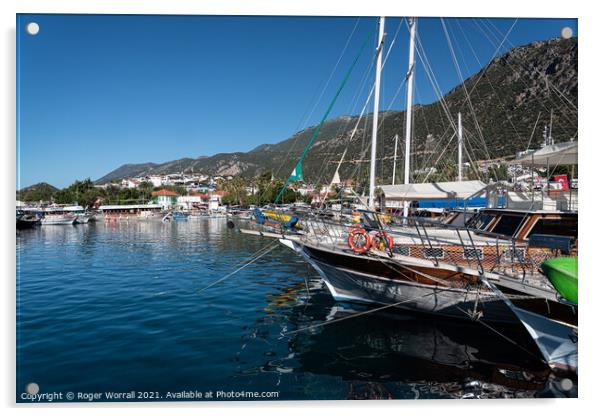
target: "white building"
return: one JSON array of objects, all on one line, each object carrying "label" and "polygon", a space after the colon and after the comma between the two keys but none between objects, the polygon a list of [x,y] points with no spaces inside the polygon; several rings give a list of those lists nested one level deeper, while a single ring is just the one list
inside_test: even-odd
[{"label": "white building", "polygon": [[154,187],[159,187],[163,185],[164,184],[163,177],[158,175],[152,175],[148,177],[148,181],[152,183]]},{"label": "white building", "polygon": [[153,192],[152,195],[153,202],[162,206],[163,209],[168,209],[174,206],[176,203],[178,195],[177,193],[165,189],[161,189],[161,190]]},{"label": "white building", "polygon": [[200,195],[187,195],[185,196],[179,196],[177,199],[176,205],[181,208],[189,210],[190,209],[195,205],[201,204],[202,200]]},{"label": "white building", "polygon": [[138,187],[140,183],[138,180],[127,178],[121,180],[121,187],[124,188],[130,188],[128,189],[136,188]]}]

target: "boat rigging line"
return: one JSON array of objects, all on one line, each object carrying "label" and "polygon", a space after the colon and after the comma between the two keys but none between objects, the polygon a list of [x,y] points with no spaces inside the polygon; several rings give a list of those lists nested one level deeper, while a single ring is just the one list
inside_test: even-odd
[{"label": "boat rigging line", "polygon": [[[548,86],[551,86],[552,88],[557,94],[560,98],[564,99],[569,106],[574,110],[571,111],[577,112],[578,110],[577,106],[563,93],[554,85],[548,81]],[[501,35],[501,33],[497,27],[488,19],[484,19],[484,21],[494,28],[497,33]],[[526,69],[533,70],[543,76],[544,74],[536,67],[533,66]],[[514,48],[515,46],[510,40],[506,39],[505,41],[510,47]],[[482,25],[486,28],[485,24]]]},{"label": "boat rigging line", "polygon": [[[326,120],[349,78],[369,40],[372,35],[372,30],[366,37],[347,72],[336,93],[331,101],[318,126],[314,131],[301,156],[298,160],[296,167],[301,165],[310,148]],[[290,175],[286,180],[281,190],[277,196],[275,202],[277,204],[286,189],[291,179]]]},{"label": "boat rigging line", "polygon": [[[518,59],[518,64],[526,70],[535,72],[545,79],[548,90],[548,99],[546,100],[539,97],[535,97],[536,102],[547,112],[555,108],[559,109],[559,117],[565,119],[569,125],[575,128],[575,137],[577,133],[576,107],[558,88],[551,84],[547,75],[543,73],[533,66],[529,67]],[[497,42],[497,37],[486,24],[473,19],[473,24],[485,37],[495,47],[495,43],[490,38],[491,35]],[[518,79],[527,89],[528,86],[513,65],[507,61],[508,66],[518,78]],[[566,130],[563,124],[558,124],[563,133],[569,136],[574,136]],[[558,96],[561,100],[553,100],[550,96],[550,85],[552,88],[552,92]],[[506,41],[510,47],[515,47],[510,41]],[[494,27],[497,32],[501,34],[495,25],[488,23]],[[567,101],[569,105],[566,102],[563,109],[563,101]],[[575,114],[574,118],[569,116]],[[485,30],[489,30],[488,34]],[[548,102],[549,106],[545,103]],[[564,109],[567,111],[562,111]]]},{"label": "boat rigging line", "polygon": [[[298,132],[302,126],[306,125],[322,98],[331,81],[332,77],[339,65],[358,26],[361,17],[358,17],[354,26],[340,54],[338,59],[333,68],[319,96],[315,101],[311,110],[308,114],[309,106],[301,117],[295,130]],[[286,155],[283,159],[280,165],[273,174],[277,176],[288,159],[289,154],[295,147],[300,135],[296,135],[292,145],[289,148]],[[264,190],[264,194],[260,195],[260,199],[261,199],[268,190]],[[309,104],[311,106],[311,100]]]},{"label": "boat rigging line", "polygon": [[[464,30],[459,22],[455,21],[456,25],[458,26],[463,37],[465,41],[468,45],[477,63],[480,68],[484,68],[474,49],[472,44],[466,35]],[[496,97],[501,106],[502,105],[502,101],[497,90],[493,85],[485,69],[485,78],[490,86],[492,91]],[[514,123],[507,112],[503,112],[507,120],[510,124],[516,135],[517,139],[521,140],[520,139],[520,135]],[[466,63],[462,49],[463,48],[459,48],[462,59],[465,63],[465,66],[468,70],[468,66]],[[452,32],[450,26],[450,32],[453,38],[455,39],[454,33]]]},{"label": "boat rigging line", "polygon": [[[450,51],[452,56],[455,69],[464,92],[471,112],[475,125],[478,137],[479,137],[484,147],[484,150],[488,160],[491,158],[481,129],[476,116],[476,112],[474,108],[467,89],[459,65],[445,22],[443,18],[440,18],[441,23],[444,30],[445,35],[448,45]],[[495,170],[493,171],[495,178],[497,182],[499,179]],[[486,71],[483,71],[482,76]]]},{"label": "boat rigging line", "polygon": [[[372,82],[370,90],[355,124],[351,134],[347,142],[351,143],[356,135],[359,125],[373,96],[375,88],[375,82]],[[400,30],[405,18],[402,18],[399,23],[392,40],[386,52],[381,67],[381,71],[385,67],[392,49],[395,43]],[[320,183],[325,173],[326,164],[324,164],[316,182],[318,184]],[[385,112],[389,111],[393,104],[393,102],[396,97],[399,90],[404,84],[403,82],[398,90],[398,91]],[[384,115],[379,124],[379,129],[380,129],[384,120]],[[370,69],[375,64],[375,60],[371,60],[372,63]],[[348,149],[348,145],[345,149],[345,153]],[[357,97],[358,101],[359,97]],[[362,144],[361,148],[363,148]]]}]

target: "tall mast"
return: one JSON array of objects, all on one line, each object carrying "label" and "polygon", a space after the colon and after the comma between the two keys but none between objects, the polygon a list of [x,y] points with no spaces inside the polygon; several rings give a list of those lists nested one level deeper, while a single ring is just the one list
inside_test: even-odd
[{"label": "tall mast", "polygon": [[462,175],[462,153],[463,141],[462,120],[461,113],[458,113],[458,181],[462,181],[463,180]]},{"label": "tall mast", "polygon": [[379,37],[377,51],[376,74],[375,82],[374,99],[373,124],[372,129],[371,157],[370,172],[370,184],[368,204],[369,209],[373,210],[375,206],[374,202],[375,198],[375,182],[376,160],[377,141],[378,119],[379,104],[380,80],[382,61],[382,49],[383,43],[385,18],[380,16],[379,25]]},{"label": "tall mast", "polygon": [[550,119],[549,136],[549,144],[552,145],[554,144],[554,141],[552,133],[553,117],[553,109],[551,109]]},{"label": "tall mast", "polygon": [[[405,147],[404,184],[410,184],[410,159],[411,137],[411,132],[413,93],[414,69],[415,36],[416,30],[416,18],[408,18],[410,29],[409,58],[407,80],[406,118]],[[404,201],[404,217],[407,217],[409,212],[409,205],[408,201]]]},{"label": "tall mast", "polygon": [[397,152],[398,142],[398,136],[396,133],[395,138],[393,166],[392,183],[392,185],[395,185],[396,169]]}]

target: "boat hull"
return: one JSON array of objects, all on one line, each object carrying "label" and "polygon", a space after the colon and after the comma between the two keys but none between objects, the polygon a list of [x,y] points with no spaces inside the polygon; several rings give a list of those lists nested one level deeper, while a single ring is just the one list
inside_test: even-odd
[{"label": "boat hull", "polygon": [[551,368],[564,371],[577,373],[578,365],[578,338],[576,328],[559,321],[549,319],[539,314],[528,311],[515,306],[514,311],[539,348],[544,358],[548,363]]},{"label": "boat hull", "polygon": [[[349,301],[387,305],[394,305],[395,308],[459,319],[474,319],[478,318],[486,321],[517,324],[518,320],[503,302],[496,298],[474,289],[448,288],[442,286],[388,278],[358,270],[358,268],[349,268],[324,260],[316,250],[295,242],[287,241],[286,245],[292,248],[303,257],[321,276],[334,299],[338,301]],[[374,268],[372,264],[367,264],[364,270]]]},{"label": "boat hull", "polygon": [[173,218],[175,220],[184,221],[182,220],[187,220],[190,218],[190,214],[188,214],[174,213]]},{"label": "boat hull", "polygon": [[573,303],[578,303],[578,264],[576,257],[560,257],[545,261],[541,266],[544,273],[555,288],[564,298]]},{"label": "boat hull", "polygon": [[[476,291],[473,285],[463,288],[434,284],[426,284],[412,279],[404,280],[399,278],[400,271],[405,269],[383,259],[377,259],[361,256],[354,256],[306,245],[289,239],[280,239],[281,243],[295,250],[320,274],[331,294],[335,300],[369,303],[450,318],[475,320],[523,326],[528,332],[551,368],[571,372],[577,372],[577,305],[556,301],[531,293],[518,291],[516,285],[510,285],[502,279],[496,282],[494,290]],[[409,274],[416,270],[408,267]],[[436,273],[436,268],[426,272]]]},{"label": "boat hull", "polygon": [[41,224],[44,225],[72,225],[76,222],[76,217],[74,216],[50,215],[52,216],[45,216],[45,217],[41,219]]},{"label": "boat hull", "polygon": [[91,215],[87,214],[77,214],[77,217],[75,223],[78,224],[87,224],[91,219]]},{"label": "boat hull", "polygon": [[40,224],[40,220],[39,219],[31,218],[18,218],[16,221],[16,228],[19,229],[25,229],[32,228]]}]

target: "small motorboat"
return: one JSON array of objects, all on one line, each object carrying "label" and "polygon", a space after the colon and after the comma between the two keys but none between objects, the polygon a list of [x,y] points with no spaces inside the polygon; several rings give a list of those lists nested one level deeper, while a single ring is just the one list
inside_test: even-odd
[{"label": "small motorboat", "polygon": [[550,282],[563,298],[573,303],[578,304],[578,257],[574,257],[559,257],[546,260],[541,265],[541,269]]},{"label": "small motorboat", "polygon": [[176,220],[186,220],[192,215],[188,212],[178,211],[174,211],[173,214],[173,219]]},{"label": "small motorboat", "polygon": [[40,224],[40,219],[34,215],[28,214],[21,212],[17,211],[16,220],[16,229],[23,229],[32,228],[35,226]]}]

